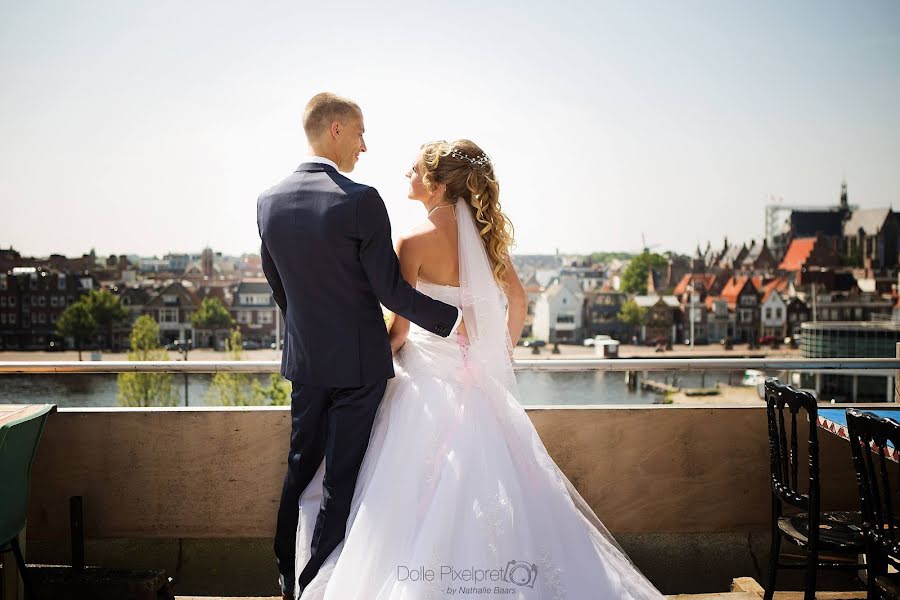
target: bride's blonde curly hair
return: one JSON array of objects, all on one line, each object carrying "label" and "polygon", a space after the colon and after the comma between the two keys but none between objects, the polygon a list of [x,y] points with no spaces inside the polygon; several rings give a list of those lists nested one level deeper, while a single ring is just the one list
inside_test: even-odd
[{"label": "bride's blonde curly hair", "polygon": [[463,200],[471,211],[490,261],[495,280],[503,290],[506,285],[507,259],[514,240],[514,229],[511,222],[501,210],[498,181],[495,176],[492,164],[480,147],[470,140],[462,139],[453,142],[439,141],[423,145],[421,155],[424,168],[422,179],[427,189],[431,192],[438,183],[446,186],[445,198],[449,201],[459,198]]}]

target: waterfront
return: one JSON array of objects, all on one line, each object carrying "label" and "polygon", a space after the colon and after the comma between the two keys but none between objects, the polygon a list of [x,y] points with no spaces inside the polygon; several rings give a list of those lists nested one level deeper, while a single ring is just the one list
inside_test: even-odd
[{"label": "waterfront", "polygon": [[[571,372],[521,371],[517,373],[523,405],[646,405],[663,401],[661,395],[645,391],[633,391],[626,389],[624,372],[599,371]],[[99,407],[118,406],[116,395],[118,390],[116,374],[67,374],[63,375],[0,375],[0,403],[20,403],[49,402],[64,407]],[[637,346],[624,346],[624,356],[654,358],[696,357],[714,355],[718,357],[746,357],[747,353],[736,351],[725,352],[714,346],[699,347],[693,351],[686,347],[664,353],[655,353],[652,348]],[[694,371],[676,374],[678,387],[715,387],[717,383],[739,385],[744,371],[713,371],[705,373]],[[527,348],[516,348],[515,359],[591,358],[595,357],[593,349],[575,345],[560,345],[561,355],[552,355],[547,347],[537,357]],[[192,374],[187,377],[189,406],[206,406],[212,374]],[[77,352],[50,353],[44,352],[2,352],[0,361],[44,361],[77,360]],[[279,360],[279,354],[271,350],[244,351],[244,360],[262,361]],[[190,353],[190,360],[226,360],[225,353],[208,350],[198,350]],[[185,406],[184,375],[175,375],[173,381],[181,406]],[[796,350],[783,349],[775,352],[767,351],[756,356],[796,356]],[[648,375],[649,379],[672,383],[672,374],[656,372]],[[103,353],[102,360],[128,360],[125,354]],[[264,386],[269,384],[269,374],[252,375]],[[84,358],[89,359],[91,354],[85,351]],[[177,358],[177,353],[171,353],[170,358]],[[728,401],[728,396],[721,396],[722,401]]]},{"label": "waterfront", "polygon": [[[521,392],[523,405],[607,405],[652,404],[661,400],[662,396],[644,391],[631,391],[626,388],[624,372],[539,372],[525,371],[517,374]],[[0,375],[0,404],[37,403],[52,403],[62,407],[101,407],[118,406],[116,395],[118,390],[116,374],[55,374],[51,375]],[[213,376],[209,374],[192,374],[188,376],[188,405],[207,406],[207,393]],[[701,383],[701,373],[678,374],[679,383],[686,387],[714,387],[716,382],[728,384],[729,372],[708,372]],[[173,382],[179,397],[179,405],[184,406],[184,376],[175,374]],[[269,385],[269,374],[252,375],[263,385]],[[653,373],[650,378],[660,381],[666,381],[666,373]],[[739,383],[742,372],[731,372],[731,379],[735,384]]]}]

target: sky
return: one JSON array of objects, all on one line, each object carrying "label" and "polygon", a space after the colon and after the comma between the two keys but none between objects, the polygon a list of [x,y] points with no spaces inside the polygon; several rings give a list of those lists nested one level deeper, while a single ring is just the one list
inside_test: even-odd
[{"label": "sky", "polygon": [[640,251],[644,237],[656,249],[691,253],[696,246],[763,237],[765,205],[775,198],[796,205],[832,205],[838,202],[842,178],[847,179],[851,203],[866,208],[900,205],[900,3],[892,0],[842,1],[532,1],[376,2],[88,1],[0,0],[0,245],[31,255],[98,253],[156,255],[198,251],[207,245],[228,255],[259,251],[255,205],[258,194],[291,173],[307,152],[300,120],[306,100],[323,90],[356,99],[364,111],[368,149],[350,177],[378,188],[388,207],[395,237],[425,219],[422,204],[408,199],[405,174],[422,143],[436,139],[472,138],[492,157],[500,181],[502,207],[516,227],[516,253]]}]

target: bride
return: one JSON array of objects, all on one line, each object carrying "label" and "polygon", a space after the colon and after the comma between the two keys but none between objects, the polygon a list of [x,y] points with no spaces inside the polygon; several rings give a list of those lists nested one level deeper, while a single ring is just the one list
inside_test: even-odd
[{"label": "bride", "polygon": [[[467,337],[444,339],[395,316],[390,323],[390,338],[397,368],[377,413],[368,449],[358,477],[344,541],[332,553],[303,592],[301,600],[413,600],[452,597],[522,599],[616,599],[659,600],[663,597],[629,560],[550,457],[520,403],[510,356],[525,319],[526,297],[509,256],[513,228],[500,209],[499,188],[490,159],[470,140],[425,144],[408,174],[411,198],[422,202],[428,212],[427,221],[399,243],[398,252],[404,277],[424,293],[462,308]],[[323,463],[300,499],[295,572],[299,573],[310,557],[310,546],[322,496]]]}]

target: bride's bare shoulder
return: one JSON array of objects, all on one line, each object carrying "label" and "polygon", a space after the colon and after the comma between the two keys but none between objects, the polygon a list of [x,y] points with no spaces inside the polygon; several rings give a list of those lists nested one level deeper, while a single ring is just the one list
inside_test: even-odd
[{"label": "bride's bare shoulder", "polygon": [[413,252],[418,253],[424,252],[430,244],[430,240],[436,229],[433,223],[426,221],[415,226],[399,236],[397,244],[399,254],[401,250],[407,253]]},{"label": "bride's bare shoulder", "polygon": [[410,243],[417,246],[422,245],[427,245],[434,236],[437,230],[436,226],[430,221],[425,221],[414,226],[399,238],[404,242]]}]

